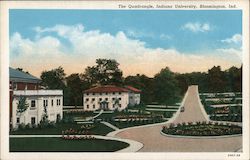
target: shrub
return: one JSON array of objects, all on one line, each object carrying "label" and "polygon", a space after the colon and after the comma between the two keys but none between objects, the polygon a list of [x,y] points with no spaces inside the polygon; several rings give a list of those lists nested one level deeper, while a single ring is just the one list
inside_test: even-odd
[{"label": "shrub", "polygon": [[29,123],[25,125],[25,129],[28,129],[32,128],[31,124]]},{"label": "shrub", "polygon": [[21,129],[25,129],[25,125],[26,124],[22,123],[18,125],[18,129],[23,130]]},{"label": "shrub", "polygon": [[162,129],[163,132],[167,134],[175,135],[198,136],[215,136],[224,135],[241,134],[242,132],[242,127],[235,125],[223,125],[207,124],[195,125],[189,126],[191,125],[180,126],[178,123],[177,126],[168,128],[164,126]]},{"label": "shrub", "polygon": [[36,124],[32,124],[31,128],[32,127],[33,128],[37,128],[38,126]]},{"label": "shrub", "polygon": [[54,121],[50,121],[48,124],[49,129],[50,128],[52,128],[56,127],[56,125]]}]

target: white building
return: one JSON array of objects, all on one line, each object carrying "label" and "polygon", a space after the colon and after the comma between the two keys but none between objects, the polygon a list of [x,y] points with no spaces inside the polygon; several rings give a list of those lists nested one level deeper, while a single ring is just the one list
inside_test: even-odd
[{"label": "white building", "polygon": [[[47,114],[49,122],[50,121],[56,122],[58,120],[56,119],[61,119],[63,115],[62,110],[63,97],[63,93],[62,90],[25,90],[23,91],[14,91],[13,94],[13,100],[12,102],[13,112],[12,116],[13,120],[13,127],[16,128],[20,123],[35,125],[39,124],[44,114]],[[19,104],[22,97],[26,97],[26,103],[29,107],[23,112],[18,112],[18,104]]]},{"label": "white building", "polygon": [[[23,124],[27,125],[28,124],[35,125],[39,124],[44,114],[47,114],[48,120],[56,122],[57,119],[62,119],[63,115],[63,90],[42,90],[40,84],[41,80],[31,75],[21,71],[10,68],[9,70],[10,76],[10,128],[17,128],[19,124]],[[21,112],[19,106],[25,106],[23,105],[18,105],[25,100],[26,107]]]},{"label": "white building", "polygon": [[130,86],[124,87],[119,87],[112,85],[107,85],[105,86],[100,86],[86,90],[84,92],[83,98],[84,110],[87,111],[92,111],[100,109],[107,110],[116,110],[116,109],[120,111],[125,109],[129,105],[133,106],[137,104],[140,104],[140,93],[141,91],[137,89]]}]

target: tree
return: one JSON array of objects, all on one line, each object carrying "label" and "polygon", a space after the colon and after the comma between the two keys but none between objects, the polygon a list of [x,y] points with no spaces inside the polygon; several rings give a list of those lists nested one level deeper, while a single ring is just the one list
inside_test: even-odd
[{"label": "tree", "polygon": [[231,88],[231,90],[235,92],[238,91],[236,92],[241,92],[242,90],[242,67],[240,68],[234,67],[234,66],[232,67],[227,70],[226,71],[228,84]]},{"label": "tree", "polygon": [[178,88],[179,86],[181,95],[184,95],[187,90],[187,89],[189,85],[188,81],[188,77],[184,74],[176,74],[176,79],[178,83]]},{"label": "tree", "polygon": [[208,71],[208,80],[209,88],[210,92],[222,92],[227,90],[227,88],[225,76],[224,72],[222,72],[220,66],[215,66],[209,70]]},{"label": "tree", "polygon": [[79,74],[71,74],[70,76],[66,77],[67,87],[69,90],[69,94],[70,94],[69,98],[74,101],[73,102],[76,108],[80,103],[81,103],[83,95],[82,93],[83,89],[87,89],[83,87],[83,84],[80,78]]},{"label": "tree", "polygon": [[82,78],[92,85],[96,85],[98,84],[103,85],[112,84],[117,85],[121,85],[122,83],[122,71],[118,68],[119,64],[116,60],[110,59],[97,59],[96,62],[97,65],[91,67],[87,67],[85,70],[84,75],[83,73]]},{"label": "tree", "polygon": [[42,86],[43,85],[50,89],[64,89],[65,87],[64,80],[65,82],[65,75],[64,70],[61,66],[55,69],[53,69],[49,71],[43,71],[40,77],[41,77],[42,82]]},{"label": "tree", "polygon": [[178,101],[180,97],[180,90],[178,87],[178,83],[173,72],[172,73],[168,67],[166,67],[159,72],[161,73],[156,74],[154,78],[154,87],[155,85],[154,93],[156,101],[160,103],[161,104],[170,105],[175,103],[178,102]]},{"label": "tree", "polygon": [[152,103],[154,100],[154,95],[153,91],[154,87],[154,82],[153,78],[150,78],[145,75],[136,74],[138,75],[134,76],[129,76],[125,78],[124,83],[126,85],[130,85],[136,88],[141,90],[141,102],[144,103]]},{"label": "tree", "polygon": [[18,113],[22,113],[27,110],[27,109],[29,106],[27,102],[26,101],[26,97],[22,96],[21,96],[18,102],[17,107],[17,111]]}]

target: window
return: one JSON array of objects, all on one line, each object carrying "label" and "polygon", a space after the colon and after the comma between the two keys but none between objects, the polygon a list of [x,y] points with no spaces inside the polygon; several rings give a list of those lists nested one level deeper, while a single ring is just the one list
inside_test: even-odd
[{"label": "window", "polygon": [[43,106],[46,107],[48,106],[48,100],[43,100]]},{"label": "window", "polygon": [[95,101],[95,98],[92,98],[92,101]]},{"label": "window", "polygon": [[36,121],[35,117],[31,117],[31,124],[34,125]]},{"label": "window", "polygon": [[122,107],[120,103],[119,105],[120,109]]},{"label": "window", "polygon": [[87,105],[87,108],[89,108],[89,105]]},{"label": "window", "polygon": [[93,105],[93,109],[95,109],[95,105]]},{"label": "window", "polygon": [[95,95],[95,93],[92,93],[92,95]]},{"label": "window", "polygon": [[113,92],[113,96],[115,93],[116,92]]},{"label": "window", "polygon": [[53,106],[53,98],[51,101],[51,106]]},{"label": "window", "polygon": [[31,107],[36,107],[36,105],[35,100],[31,100]]},{"label": "window", "polygon": [[99,94],[102,95],[102,93]]},{"label": "window", "polygon": [[115,104],[113,104],[113,108],[115,108]]},{"label": "window", "polygon": [[108,95],[107,91],[105,94]]},{"label": "window", "polygon": [[86,93],[86,95],[89,95],[89,93]]},{"label": "window", "polygon": [[99,98],[99,101],[102,101],[102,98]]},{"label": "window", "polygon": [[121,95],[121,92],[119,92],[119,95]]},{"label": "window", "polygon": [[108,98],[105,98],[106,101],[108,101]]},{"label": "window", "polygon": [[59,98],[58,100],[58,104],[61,105],[61,102]]},{"label": "window", "polygon": [[16,123],[20,124],[18,123],[20,123],[20,119],[19,117],[16,119]]},{"label": "window", "polygon": [[121,100],[121,98],[118,99]]},{"label": "window", "polygon": [[115,99],[116,98],[112,98],[113,102]]},{"label": "window", "polygon": [[85,101],[88,102],[89,100],[89,98],[86,98]]},{"label": "window", "polygon": [[14,90],[17,90],[18,86],[16,82],[14,85]]}]

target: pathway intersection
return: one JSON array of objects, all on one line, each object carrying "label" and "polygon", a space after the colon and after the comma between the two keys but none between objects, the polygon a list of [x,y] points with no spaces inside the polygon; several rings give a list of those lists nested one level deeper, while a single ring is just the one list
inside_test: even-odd
[{"label": "pathway intersection", "polygon": [[236,136],[231,136],[212,138],[191,138],[183,137],[179,138],[175,137],[169,137],[161,134],[162,127],[171,123],[193,122],[202,121],[209,121],[208,115],[206,113],[201,103],[199,98],[198,87],[193,85],[189,87],[182,104],[185,108],[185,112],[180,112],[180,108],[176,113],[173,119],[165,123],[157,124],[146,126],[135,127],[121,130],[108,134],[109,136],[113,136],[121,138],[129,139],[137,141],[143,144],[143,147],[138,152],[234,152],[239,150],[242,146],[242,135]]}]

